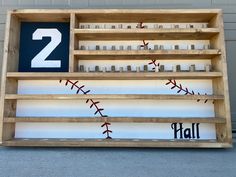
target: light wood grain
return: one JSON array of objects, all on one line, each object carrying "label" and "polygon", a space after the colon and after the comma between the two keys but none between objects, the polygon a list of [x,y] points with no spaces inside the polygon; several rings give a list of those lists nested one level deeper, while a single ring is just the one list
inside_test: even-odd
[{"label": "light wood grain", "polygon": [[82,22],[106,22],[115,23],[124,22],[128,23],[135,22],[150,22],[163,23],[167,22],[168,23],[184,23],[193,22],[191,23],[198,22],[207,22],[217,14],[220,10],[215,9],[207,11],[208,10],[188,10],[184,9],[184,10],[179,9],[169,10],[158,9],[152,10],[146,10],[142,9],[138,10],[126,9],[109,9],[104,10],[83,10],[78,12],[77,14],[77,18]]},{"label": "light wood grain", "polygon": [[122,51],[116,50],[118,51],[89,50],[75,50],[74,53],[75,56],[78,56],[78,59],[89,60],[105,60],[109,59],[114,60],[135,60],[139,59],[146,60],[156,59],[160,60],[165,59],[190,59],[188,60],[195,59],[211,59],[221,54],[221,51],[217,49],[213,49],[209,50],[140,50]]},{"label": "light wood grain", "polygon": [[219,30],[216,28],[204,28],[202,29],[75,29],[74,32],[76,36],[77,36],[79,40],[113,40],[111,41],[118,40],[144,40],[142,39],[149,40],[200,40],[209,39],[219,33]]},{"label": "light wood grain", "polygon": [[75,43],[75,38],[74,34],[75,22],[76,21],[75,18],[75,14],[73,13],[71,14],[70,15],[70,37],[69,46],[70,44],[69,51],[70,49],[69,54],[69,72],[73,72],[75,67],[74,61],[75,63],[74,56],[74,52],[73,54],[76,45],[77,48],[78,42]]},{"label": "light wood grain", "polygon": [[1,80],[1,90],[0,95],[1,93],[0,100],[1,98],[0,107],[0,144],[2,143],[3,137],[3,126],[4,108],[4,99],[6,83],[7,64],[8,52],[8,47],[10,40],[9,42],[10,34],[10,26],[11,14],[12,13],[8,12],[6,21],[5,34],[5,40],[4,44],[3,59],[2,67]]},{"label": "light wood grain", "polygon": [[13,124],[6,124],[2,125],[3,120],[2,120],[5,115],[8,116],[15,116],[16,112],[16,101],[4,101],[4,96],[6,92],[11,93],[16,93],[17,87],[17,81],[15,80],[7,79],[5,74],[9,71],[17,71],[18,67],[19,49],[19,44],[20,26],[20,22],[18,18],[14,16],[12,16],[10,12],[9,12],[7,16],[5,35],[4,52],[2,68],[1,91],[1,101],[0,105],[1,105],[0,117],[1,121],[0,130],[0,134],[1,136],[0,141],[3,141],[11,139],[14,137],[15,129],[15,125]]},{"label": "light wood grain", "polygon": [[225,119],[224,118],[204,117],[157,117],[107,117],[103,118],[99,117],[5,117],[4,120],[5,123],[29,122],[55,122],[53,123],[60,122],[102,122],[106,121],[113,122],[121,122],[142,123],[175,123],[173,122],[182,123],[211,123],[220,124],[225,123]]},{"label": "light wood grain", "polygon": [[214,79],[213,82],[213,92],[216,94],[224,94],[225,96],[225,101],[216,103],[214,106],[215,106],[215,115],[220,116],[224,115],[226,118],[226,124],[222,125],[216,125],[217,138],[219,142],[225,142],[232,143],[232,136],[231,117],[230,108],[229,93],[228,84],[227,67],[226,54],[225,47],[224,42],[225,44],[224,35],[224,26],[222,12],[219,12],[210,22],[211,26],[216,26],[220,29],[220,33],[219,35],[212,38],[211,43],[212,46],[221,49],[222,53],[220,56],[216,57],[216,60],[212,61],[212,63],[213,67],[217,69],[218,71],[222,71],[223,75],[222,78]]},{"label": "light wood grain", "polygon": [[225,96],[221,95],[178,95],[156,94],[89,94],[85,95],[75,94],[6,94],[5,97],[6,100],[16,100],[14,99],[21,100],[76,100],[83,99],[81,100],[94,99],[110,99],[114,100],[139,99],[163,100],[199,100],[197,99],[204,100],[223,100]]},{"label": "light wood grain", "polygon": [[57,139],[30,139],[24,138],[26,139],[15,139],[7,141],[4,142],[3,145],[8,146],[30,146],[53,147],[57,146],[58,147],[171,147],[192,148],[227,148],[232,147],[232,145],[228,143],[219,143],[214,140],[197,140],[193,141],[189,140],[170,140],[142,139],[89,139],[63,139],[65,138]]},{"label": "light wood grain", "polygon": [[40,72],[36,73],[26,72],[8,72],[7,74],[7,78],[11,79],[9,78],[20,80],[57,80],[61,79],[66,80],[66,79],[75,80],[108,80],[112,79],[121,80],[143,80],[160,79],[158,80],[165,79],[197,79],[208,79],[217,78],[222,76],[222,73],[218,72],[137,72],[122,72],[124,73],[117,72],[113,73],[109,72],[105,73],[101,72],[93,72],[85,73],[87,72],[67,73],[49,73],[45,72],[41,73]]},{"label": "light wood grain", "polygon": [[36,21],[49,21],[53,20],[56,21],[69,20],[69,13],[76,13],[76,16],[80,22],[112,22],[110,23],[124,22],[128,23],[133,22],[152,22],[161,23],[165,22],[169,23],[192,22],[192,23],[197,22],[208,22],[221,10],[217,9],[159,9],[62,9],[64,10],[58,9],[20,9],[18,10],[13,10],[12,14],[17,16],[21,18],[22,20],[27,21],[33,20]]}]

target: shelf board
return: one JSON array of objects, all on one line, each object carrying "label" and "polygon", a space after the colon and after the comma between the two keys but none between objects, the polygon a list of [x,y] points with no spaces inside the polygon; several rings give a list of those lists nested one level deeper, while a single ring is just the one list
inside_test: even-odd
[{"label": "shelf board", "polygon": [[74,29],[74,33],[78,38],[80,40],[144,40],[142,39],[149,40],[203,40],[210,39],[214,36],[220,33],[218,28],[210,28],[188,29],[184,29],[178,28],[180,29]]},{"label": "shelf board", "polygon": [[31,20],[36,21],[43,21],[46,19],[50,19],[54,20],[54,18],[58,18],[67,19],[70,13],[75,13],[76,17],[79,22],[98,23],[133,23],[137,22],[137,23],[141,22],[148,23],[200,23],[205,23],[210,22],[210,20],[216,16],[222,10],[216,9],[65,9],[22,9],[19,9],[12,11],[12,15],[19,17],[24,21],[26,20],[29,21]]},{"label": "shelf board", "polygon": [[81,23],[83,22],[94,23],[136,23],[134,22],[154,23],[204,23],[208,22],[218,14],[222,10],[216,9],[78,9],[34,9],[19,9],[12,11],[12,14],[20,18],[20,19],[30,21],[50,19],[50,21],[53,21],[53,17],[56,18],[69,18],[68,15],[75,12],[77,20]]},{"label": "shelf board", "polygon": [[188,10],[184,9],[172,10],[174,9],[169,10],[151,9],[142,9],[137,10],[131,9],[120,9],[92,10],[83,10],[79,9],[79,10],[76,14],[77,20],[82,23],[82,22],[97,23],[133,23],[137,22],[137,23],[141,22],[148,23],[187,23],[208,22],[220,12],[220,10],[216,9],[211,9],[213,10],[207,9],[208,10],[201,9],[195,10],[190,9]]},{"label": "shelf board", "polygon": [[203,148],[207,147],[208,148],[221,148],[232,147],[232,144],[228,143],[219,143],[215,141],[217,140],[182,140],[172,139],[168,140],[148,139],[84,139],[80,138],[76,139],[56,138],[58,139],[51,138],[47,139],[48,138],[17,138],[9,140],[3,141],[3,146],[29,146],[52,147],[56,146],[61,147],[174,147]]},{"label": "shelf board", "polygon": [[121,50],[123,51],[115,50],[74,50],[74,55],[78,57],[78,59],[95,60],[104,60],[108,59],[115,60],[125,60],[123,59],[130,60],[135,60],[140,59],[145,60],[156,59],[160,60],[161,59],[191,59],[189,60],[196,59],[211,59],[217,56],[221,55],[221,51],[218,49],[210,49],[208,50]]},{"label": "shelf board", "polygon": [[109,72],[76,72],[72,73],[64,72],[59,73],[51,72],[8,72],[7,74],[7,78],[11,79],[24,80],[60,80],[60,79],[64,80],[68,79],[73,80],[109,80],[113,79],[118,80],[147,80],[160,79],[158,80],[165,79],[210,79],[215,78],[222,77],[222,73],[220,72],[113,72],[115,73]]},{"label": "shelf board", "polygon": [[93,99],[112,100],[135,99],[139,99],[160,100],[198,100],[196,99],[205,100],[220,100],[224,99],[224,95],[184,95],[164,94],[88,94],[84,95],[80,94],[6,94],[5,97],[6,100],[77,100],[81,99],[82,100]]},{"label": "shelf board", "polygon": [[50,123],[67,122],[71,123],[80,122],[90,122],[88,123],[97,122],[102,122],[106,121],[113,122],[121,122],[142,123],[175,123],[173,122],[182,123],[217,123],[217,124],[221,123],[225,123],[227,121],[223,118],[203,117],[107,117],[103,118],[99,117],[5,117],[4,119],[4,123],[10,123],[25,122],[38,123],[36,122]]}]

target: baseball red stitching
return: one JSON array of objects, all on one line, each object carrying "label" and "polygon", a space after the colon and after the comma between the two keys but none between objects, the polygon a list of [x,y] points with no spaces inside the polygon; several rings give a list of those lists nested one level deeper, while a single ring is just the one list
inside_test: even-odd
[{"label": "baseball red stitching", "polygon": [[[176,82],[176,80],[170,79],[168,79],[168,83],[167,81],[166,85],[172,84],[172,85],[171,89],[178,88],[179,90],[178,89],[177,93],[184,92],[186,96],[187,95],[195,95],[195,93],[192,89],[191,93],[187,87],[185,87],[185,90],[181,84],[178,85]],[[159,61],[157,64],[156,62],[158,61],[154,60],[150,60],[152,61],[147,64],[149,65],[153,65],[155,66],[151,69],[154,70],[155,70],[155,67],[158,66],[159,68],[160,64]],[[140,46],[143,47],[148,46],[149,43],[145,43],[147,42],[144,40],[143,41],[143,45]],[[143,30],[143,27],[144,29],[143,22],[140,22],[137,26],[137,28],[140,24],[140,26]],[[203,102],[206,103],[207,103],[208,99],[207,99]],[[199,100],[201,99],[197,99],[197,102],[201,101]],[[200,95],[199,91],[198,94],[199,95]],[[207,95],[207,93],[204,94]],[[213,103],[214,105],[214,100]]]},{"label": "baseball red stitching", "polygon": [[[87,103],[91,102],[90,109],[93,107],[97,110],[94,112],[94,116],[95,115],[99,114],[102,118],[105,118],[109,116],[103,114],[102,111],[104,111],[104,108],[99,108],[98,105],[100,103],[99,101],[95,101],[92,99],[87,99],[86,102]],[[66,86],[68,86],[68,84],[71,84],[71,88],[69,89],[73,90],[75,88],[77,89],[76,94],[77,94],[81,91],[82,93],[86,95],[87,94],[91,91],[89,90],[86,91],[82,89],[86,86],[85,85],[79,86],[77,85],[79,81],[76,81],[74,82],[70,80],[66,80],[65,85]],[[103,124],[100,126],[103,127],[105,126],[105,131],[103,131],[103,134],[106,134],[106,139],[111,139],[113,138],[109,135],[113,132],[109,129],[110,124],[111,125],[106,119]],[[59,80],[60,84],[62,81],[63,80]]]},{"label": "baseball red stitching", "polygon": [[[184,92],[186,96],[187,94],[191,95],[195,95],[195,92],[193,90],[189,91],[189,90],[186,86],[185,89],[183,88],[182,84],[179,84],[179,86],[176,82],[176,80],[172,79],[168,79],[168,82],[164,85],[167,85],[172,84],[172,85],[171,89],[178,88],[179,90],[178,89],[177,93]],[[154,70],[157,65],[158,67],[160,64],[161,63],[156,64],[156,60],[151,60],[153,61],[147,64],[153,64],[155,67],[151,68]],[[208,99],[207,99],[203,102],[206,103],[207,103]],[[197,103],[198,102],[201,100],[197,99]],[[199,91],[198,94],[199,95],[200,95]],[[207,95],[207,93],[204,94]],[[214,101],[213,102],[214,104]]]},{"label": "baseball red stitching", "polygon": [[148,63],[148,65],[152,65],[153,63],[154,67],[152,68],[154,71],[157,66],[159,67],[160,65],[159,61],[157,64],[156,62],[158,61],[154,60],[150,60],[152,61]]},{"label": "baseball red stitching", "polygon": [[[184,90],[183,86],[181,84],[177,84],[176,81],[176,80],[169,79],[167,83],[165,84],[167,85],[172,84],[171,90],[172,89],[176,88],[178,89],[177,93],[184,92],[186,96],[187,95],[195,95],[195,92],[193,90],[189,91],[189,90],[186,86]],[[203,102],[206,103],[207,103],[208,99],[207,99]],[[199,100],[201,99],[197,99],[197,102],[201,101]],[[197,94],[200,95],[199,91]],[[205,95],[207,95],[206,92]]]},{"label": "baseball red stitching", "polygon": [[143,47],[147,46],[147,48],[149,43],[146,43],[145,40],[143,40],[143,44],[140,46]]}]

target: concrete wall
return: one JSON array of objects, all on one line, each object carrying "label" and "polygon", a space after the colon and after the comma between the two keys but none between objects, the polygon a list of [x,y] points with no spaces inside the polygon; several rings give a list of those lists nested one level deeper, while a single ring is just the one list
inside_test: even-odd
[{"label": "concrete wall", "polygon": [[234,82],[233,78],[236,73],[234,69],[236,66],[235,51],[236,53],[236,0],[1,0],[0,3],[0,66],[2,62],[2,56],[4,37],[4,32],[6,15],[6,11],[11,9],[22,8],[92,8],[139,8],[143,9],[152,8],[211,8],[219,8],[223,9],[224,15],[225,33],[226,41],[226,45],[228,64],[229,84],[231,103],[231,111],[233,122],[233,127],[236,131],[236,92],[233,91],[236,90],[236,82]]}]

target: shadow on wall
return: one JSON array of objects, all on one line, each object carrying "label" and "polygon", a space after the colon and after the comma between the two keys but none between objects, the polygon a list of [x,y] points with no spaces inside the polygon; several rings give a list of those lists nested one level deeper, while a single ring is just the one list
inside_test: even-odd
[{"label": "shadow on wall", "polygon": [[[1,85],[1,81],[2,71],[2,67],[3,53],[3,42],[0,42],[0,87]],[[0,96],[1,94],[1,88],[0,90]]]},{"label": "shadow on wall", "polygon": [[226,41],[227,63],[228,63],[227,68],[228,66],[228,75],[229,83],[230,101],[231,108],[232,122],[234,131],[236,131],[236,125],[235,121],[236,115],[236,92],[233,91],[236,90],[236,85],[234,81],[233,83],[235,73],[234,70],[235,70],[236,62],[235,58],[233,57],[236,50],[236,41]]}]

